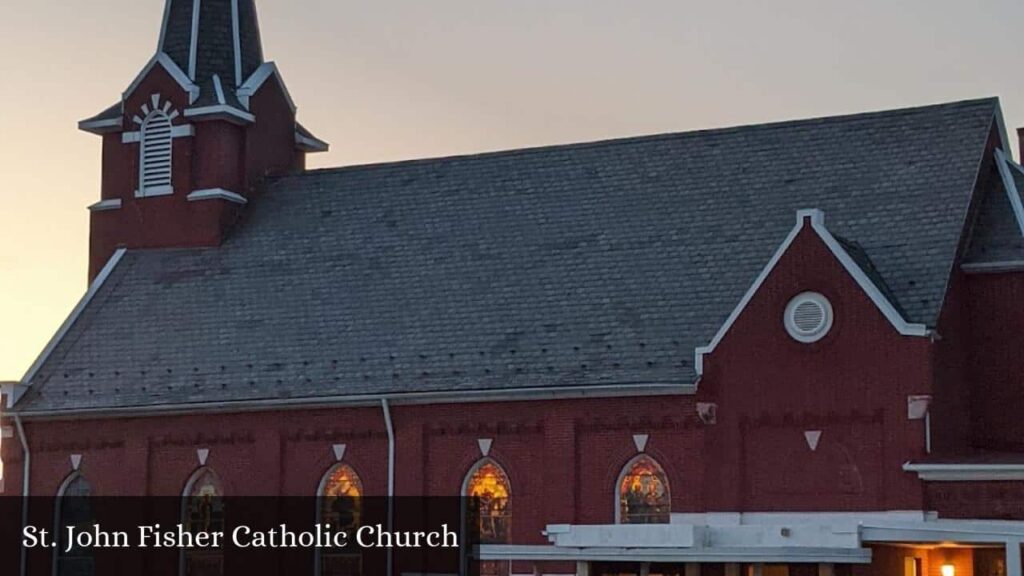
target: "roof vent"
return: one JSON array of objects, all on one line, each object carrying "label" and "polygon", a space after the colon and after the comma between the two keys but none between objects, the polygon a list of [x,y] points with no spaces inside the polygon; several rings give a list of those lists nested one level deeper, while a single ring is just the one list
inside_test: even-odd
[{"label": "roof vent", "polygon": [[788,333],[793,339],[803,343],[811,343],[822,339],[830,330],[833,320],[833,311],[830,302],[823,295],[813,292],[804,292],[793,298],[786,307],[784,318],[784,324]]}]

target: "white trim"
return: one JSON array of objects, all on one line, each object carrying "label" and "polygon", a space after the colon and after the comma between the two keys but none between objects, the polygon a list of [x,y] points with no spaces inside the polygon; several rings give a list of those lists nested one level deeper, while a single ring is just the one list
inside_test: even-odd
[{"label": "white trim", "polygon": [[[784,325],[790,337],[801,343],[812,343],[823,339],[830,332],[834,319],[834,311],[830,301],[822,294],[810,290],[799,294],[791,299],[784,311]],[[809,332],[804,331],[796,322],[796,309],[804,303],[810,303],[820,308],[822,315],[822,323],[813,330]]]},{"label": "white trim", "polygon": [[158,41],[157,52],[162,52],[169,20],[170,9],[172,1],[170,0],[165,0],[165,6],[163,12],[161,29]]},{"label": "white trim", "polygon": [[275,77],[285,97],[293,114],[297,109],[291,96],[274,62],[265,62],[238,88],[237,95],[245,107],[249,109],[249,101],[250,97],[256,94],[266,80],[272,76]]},{"label": "white trim", "polygon": [[[195,135],[195,128],[193,124],[180,124],[178,125],[173,125],[171,129],[171,138],[191,137]],[[141,142],[141,131],[122,132],[122,143],[125,144]]]},{"label": "white trim", "polygon": [[247,112],[238,109],[232,106],[224,104],[206,106],[195,108],[190,108],[185,110],[185,117],[190,118],[200,116],[216,114],[221,114],[233,117],[246,122],[255,122],[255,116]]},{"label": "white trim", "polygon": [[921,337],[930,335],[928,327],[923,324],[908,323],[868,277],[825,226],[823,211],[816,209],[803,209],[797,211],[797,223],[779,247],[709,344],[695,349],[695,369],[698,376],[702,375],[704,356],[712,353],[758,291],[805,225],[805,220],[810,219],[812,228],[846,270],[900,335]]},{"label": "white trim", "polygon": [[220,188],[213,188],[194,191],[187,196],[188,202],[215,199],[220,199],[244,205],[249,201],[246,198],[236,193]]},{"label": "white trim", "polygon": [[212,78],[213,78],[215,91],[218,103],[222,105],[226,104],[226,100],[221,81],[218,74],[214,74]]},{"label": "white trim", "polygon": [[73,310],[23,377],[21,383],[25,386],[30,386],[32,380],[42,366],[49,358],[57,346],[81,315],[114,270],[126,252],[126,248],[119,248],[114,253],[92,283]]},{"label": "white trim", "polygon": [[150,60],[129,86],[122,94],[122,99],[126,100],[138,87],[155,65],[159,64],[163,66],[166,70],[179,85],[184,90],[189,94],[191,104],[199,95],[199,87],[193,83],[184,71],[164,52],[157,52]]},{"label": "white trim", "polygon": [[138,189],[134,191],[134,198],[142,198],[157,197],[173,195],[174,191],[172,186],[161,186],[159,187],[155,187],[147,188],[143,191]]},{"label": "white trim", "polygon": [[118,118],[98,120],[83,120],[78,123],[79,130],[101,135],[108,132],[115,131],[123,127],[123,118],[119,116]]},{"label": "white trim", "polygon": [[11,409],[24,394],[27,390],[27,387],[20,382],[5,382],[0,384],[0,394],[7,395],[7,400],[6,405],[0,404],[0,412],[2,412],[2,408]]},{"label": "white trim", "polygon": [[316,138],[307,137],[296,131],[295,134],[295,141],[299,149],[308,152],[325,152],[329,150],[329,144]]},{"label": "white trim", "polygon": [[192,16],[188,75],[194,82],[196,78],[198,39],[198,33],[201,5],[201,0],[193,0],[193,12]]},{"label": "white trim", "polygon": [[871,550],[864,548],[819,548],[723,547],[705,548],[701,547],[685,548],[570,548],[547,545],[504,545],[491,544],[479,546],[476,556],[482,560],[561,561],[622,562],[690,562],[713,563],[733,562],[748,563],[846,563],[869,564],[871,560]]},{"label": "white trim", "polygon": [[997,161],[997,167],[1004,184],[1004,188],[1016,218],[1020,232],[1024,237],[1024,206],[1014,180],[1012,176],[1009,172],[1010,166],[1013,164],[1002,150],[997,148],[995,154]]},{"label": "white trim", "polygon": [[340,395],[309,398],[287,398],[167,404],[148,406],[113,407],[60,410],[24,411],[19,414],[27,418],[117,417],[126,415],[149,416],[177,414],[256,412],[268,410],[305,410],[322,407],[360,407],[377,406],[384,397],[393,404],[414,405],[474,403],[483,401],[500,402],[594,398],[694,395],[697,391],[694,384],[633,383],[624,384],[521,388],[517,389],[428,392],[413,392],[397,394]]},{"label": "white trim", "polygon": [[988,262],[974,263],[966,263],[961,265],[961,269],[966,273],[971,274],[1014,272],[1024,271],[1024,260],[1011,260],[1009,261]]},{"label": "white trim", "polygon": [[904,471],[917,473],[920,480],[925,481],[947,482],[960,481],[1011,481],[1024,480],[1024,464],[917,464],[909,462],[903,465]]},{"label": "white trim", "polygon": [[113,210],[120,209],[122,206],[122,200],[119,198],[115,199],[107,199],[99,201],[89,206],[87,209],[93,212]]},{"label": "white trim", "polygon": [[240,38],[240,32],[239,11],[238,0],[232,0],[231,4],[232,14],[233,38],[235,80],[234,85],[236,88],[241,85],[242,81],[241,49]]}]

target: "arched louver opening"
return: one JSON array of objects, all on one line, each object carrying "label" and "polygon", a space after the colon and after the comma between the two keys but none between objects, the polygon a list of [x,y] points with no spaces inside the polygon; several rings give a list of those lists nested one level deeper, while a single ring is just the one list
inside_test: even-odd
[{"label": "arched louver opening", "polygon": [[168,194],[172,192],[171,180],[172,168],[172,127],[170,117],[164,112],[160,110],[155,110],[148,115],[143,122],[141,131],[139,196],[150,196]]}]

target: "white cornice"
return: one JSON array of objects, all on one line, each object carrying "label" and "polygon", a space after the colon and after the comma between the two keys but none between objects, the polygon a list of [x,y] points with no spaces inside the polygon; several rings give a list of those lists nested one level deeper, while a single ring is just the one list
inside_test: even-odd
[{"label": "white cornice", "polygon": [[118,198],[116,199],[107,199],[99,201],[89,206],[87,209],[93,212],[114,210],[122,208],[122,200]]},{"label": "white cornice", "polygon": [[273,77],[276,79],[285,97],[293,114],[297,109],[291,96],[274,62],[266,62],[259,67],[239,88],[237,92],[240,101],[249,109],[249,99],[257,93],[267,79]]},{"label": "white cornice", "polygon": [[319,139],[308,137],[296,132],[295,135],[296,146],[301,150],[308,152],[325,152],[329,150],[329,144]]},{"label": "white cornice", "polygon": [[249,201],[240,194],[220,188],[212,188],[210,189],[197,190],[190,193],[187,197],[187,201],[199,201],[217,199],[225,200],[239,204],[245,204]]},{"label": "white cornice", "polygon": [[917,464],[908,462],[903,465],[903,471],[917,473],[920,480],[927,481],[945,482],[982,481],[1015,481],[1024,480],[1024,464]]},{"label": "white cornice", "polygon": [[885,317],[899,334],[907,336],[928,336],[930,332],[926,325],[909,323],[902,317],[895,307],[860,267],[825,226],[823,211],[816,209],[797,210],[797,223],[787,236],[708,345],[695,349],[695,368],[698,378],[703,372],[703,361],[705,356],[712,353],[761,287],[809,219],[813,230]]}]

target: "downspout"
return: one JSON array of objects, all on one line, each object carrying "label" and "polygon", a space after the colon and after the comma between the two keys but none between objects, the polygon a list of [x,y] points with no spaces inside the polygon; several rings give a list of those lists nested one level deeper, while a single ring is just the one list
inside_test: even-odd
[{"label": "downspout", "polygon": [[[382,398],[381,403],[388,439],[388,465],[387,488],[387,528],[390,533],[393,529],[394,499],[395,459],[395,439],[392,418],[391,419],[390,407],[387,398]],[[393,552],[391,547],[388,547],[386,556],[387,570],[386,576],[392,576],[393,572]]]},{"label": "downspout", "polygon": [[[23,529],[28,526],[29,515],[31,454],[20,416],[16,411],[13,415],[15,424],[23,451],[24,456],[23,463],[23,492],[22,525]],[[20,546],[20,576],[26,576],[27,572],[27,548],[24,546]]]}]

